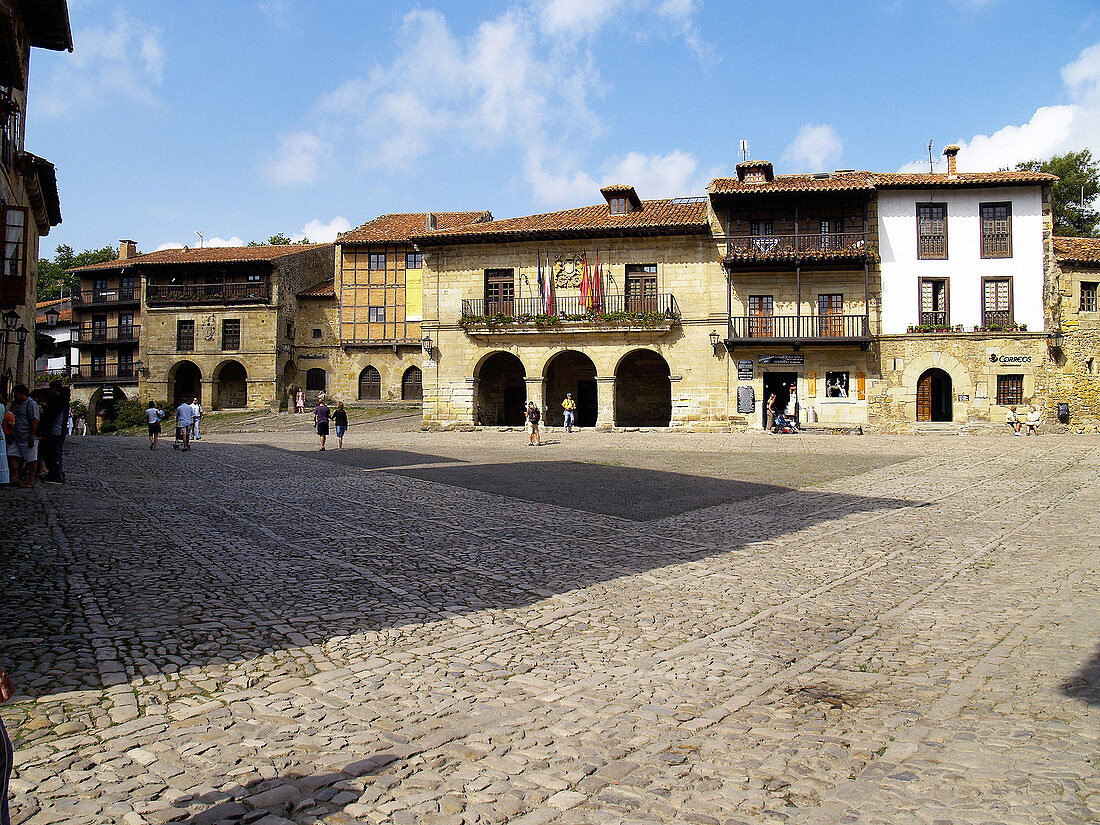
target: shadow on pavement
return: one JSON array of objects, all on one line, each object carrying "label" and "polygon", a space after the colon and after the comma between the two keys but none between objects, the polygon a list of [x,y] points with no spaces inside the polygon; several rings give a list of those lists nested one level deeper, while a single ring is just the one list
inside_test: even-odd
[{"label": "shadow on pavement", "polygon": [[[625,467],[550,461],[531,465],[501,463],[431,468],[438,457],[398,451],[350,458],[381,466],[422,466],[393,473],[356,473],[343,464],[259,447],[222,444],[185,454],[148,450],[142,439],[84,440],[73,449],[69,484],[22,497],[34,507],[9,508],[0,499],[0,567],[4,576],[0,615],[1,665],[13,673],[22,694],[32,696],[119,684],[143,675],[256,659],[263,655],[381,629],[439,621],[462,614],[517,608],[599,583],[741,549],[748,543],[856,514],[910,507],[908,500],[796,491],[789,487]],[[662,514],[752,499],[759,507],[723,512],[720,508],[691,530],[604,519],[601,513],[653,520]]]},{"label": "shadow on pavement", "polygon": [[1071,677],[1065,680],[1061,686],[1062,693],[1070,698],[1082,700],[1093,705],[1100,705],[1100,645],[1098,645],[1093,654],[1091,659],[1082,665],[1081,669]]}]

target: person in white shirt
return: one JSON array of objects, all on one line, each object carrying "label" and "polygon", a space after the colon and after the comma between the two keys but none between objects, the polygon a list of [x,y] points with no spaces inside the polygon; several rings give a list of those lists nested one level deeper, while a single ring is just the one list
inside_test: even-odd
[{"label": "person in white shirt", "polygon": [[150,449],[153,450],[157,449],[157,444],[161,430],[161,421],[164,417],[164,413],[155,403],[151,402],[145,412],[147,418],[148,430],[150,441]]},{"label": "person in white shirt", "polygon": [[1026,421],[1027,425],[1027,435],[1034,435],[1038,436],[1039,432],[1039,427],[1041,423],[1042,419],[1041,413],[1034,404],[1029,409]]},{"label": "person in white shirt", "polygon": [[200,426],[200,420],[203,415],[203,409],[197,397],[194,397],[191,404],[193,415],[192,434],[196,440],[201,439]]},{"label": "person in white shirt", "polygon": [[190,449],[189,445],[192,428],[194,421],[194,411],[192,405],[184,400],[179,405],[176,410],[177,423],[183,444],[181,450],[186,451]]}]

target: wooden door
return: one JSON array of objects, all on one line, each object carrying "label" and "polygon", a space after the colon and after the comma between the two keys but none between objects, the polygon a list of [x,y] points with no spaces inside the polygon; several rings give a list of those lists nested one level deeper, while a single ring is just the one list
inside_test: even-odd
[{"label": "wooden door", "polygon": [[820,319],[820,337],[842,337],[844,332],[843,305],[843,294],[820,294],[818,310]]},{"label": "wooden door", "polygon": [[514,314],[514,273],[512,269],[494,269],[485,271],[485,292],[486,316],[501,314],[510,316]]},{"label": "wooden door", "polygon": [[626,299],[626,310],[631,313],[654,312],[658,311],[657,296],[657,288],[656,265],[628,266],[625,285]]},{"label": "wooden door", "polygon": [[917,394],[917,421],[932,421],[932,373],[929,371],[922,375],[918,381]]},{"label": "wooden door", "polygon": [[773,295],[750,295],[748,304],[749,314],[749,337],[774,337],[773,308]]}]

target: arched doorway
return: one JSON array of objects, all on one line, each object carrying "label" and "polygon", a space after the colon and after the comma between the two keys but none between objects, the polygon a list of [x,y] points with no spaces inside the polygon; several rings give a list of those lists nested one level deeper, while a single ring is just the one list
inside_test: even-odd
[{"label": "arched doorway", "polygon": [[932,368],[921,374],[917,387],[917,421],[938,422],[951,422],[953,418],[953,393],[951,376],[942,369]]},{"label": "arched doorway", "polygon": [[288,412],[293,412],[294,404],[294,395],[297,389],[297,369],[292,361],[288,361],[283,368],[282,379],[282,391],[286,396],[287,406]]},{"label": "arched doorway", "polygon": [[423,384],[422,371],[418,368],[414,366],[408,368],[405,372],[402,378],[402,401],[410,401],[421,402],[423,398]]},{"label": "arched doorway", "polygon": [[478,383],[475,416],[475,423],[492,426],[523,426],[525,421],[524,409],[526,400],[525,368],[519,358],[508,352],[496,352],[486,358],[475,372]]},{"label": "arched doorway", "polygon": [[98,389],[93,393],[89,400],[87,417],[90,432],[95,433],[108,432],[114,429],[114,423],[118,416],[117,403],[127,400],[127,394],[117,385],[110,388],[110,393],[106,387]]},{"label": "arched doorway", "polygon": [[598,409],[596,369],[590,358],[581,352],[569,350],[558,354],[551,359],[545,370],[545,388],[546,426],[564,426],[564,412],[561,404],[567,394],[571,394],[576,404],[575,420],[577,427],[592,427],[596,425]]},{"label": "arched doorway", "polygon": [[169,377],[169,395],[172,400],[173,407],[177,407],[184,400],[190,401],[194,397],[201,397],[201,372],[196,364],[189,361],[182,361],[176,363],[171,369]]},{"label": "arched doorway", "polygon": [[243,408],[247,406],[247,373],[243,365],[236,361],[227,361],[220,369],[216,377],[213,404],[220,409]]},{"label": "arched doorway", "polygon": [[621,360],[616,370],[615,381],[615,426],[646,426],[667,427],[671,420],[671,387],[669,366],[662,356],[650,350],[637,350],[630,353]]},{"label": "arched doorway", "polygon": [[306,371],[306,384],[307,402],[312,404],[316,402],[321,392],[327,391],[327,372],[322,368],[312,368]]},{"label": "arched doorway", "polygon": [[359,385],[358,396],[359,400],[370,401],[379,401],[381,398],[381,380],[379,371],[372,366],[367,365],[362,371],[359,376]]}]

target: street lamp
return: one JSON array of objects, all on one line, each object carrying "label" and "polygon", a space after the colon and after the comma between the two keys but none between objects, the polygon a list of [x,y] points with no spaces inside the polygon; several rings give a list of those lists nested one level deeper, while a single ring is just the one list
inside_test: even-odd
[{"label": "street lamp", "polygon": [[425,334],[421,341],[423,353],[430,358],[433,352],[433,342],[429,334]]},{"label": "street lamp", "polygon": [[10,308],[9,310],[3,313],[3,321],[5,329],[9,331],[14,330],[15,327],[19,320],[19,314],[14,308]]},{"label": "street lamp", "polygon": [[45,312],[45,316],[48,326],[52,328],[57,326],[61,313],[59,309],[55,306],[50,306],[52,307]]},{"label": "street lamp", "polygon": [[709,335],[710,341],[713,348],[717,348],[720,338],[718,331],[712,331]]}]

